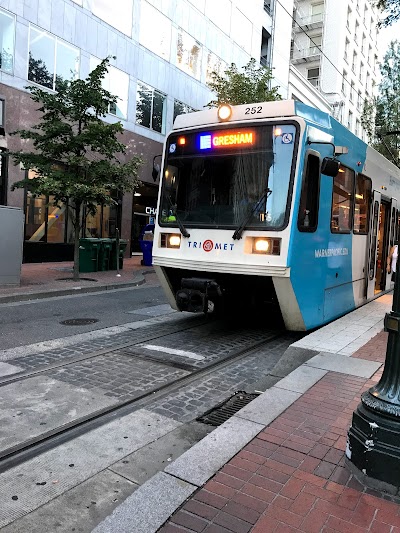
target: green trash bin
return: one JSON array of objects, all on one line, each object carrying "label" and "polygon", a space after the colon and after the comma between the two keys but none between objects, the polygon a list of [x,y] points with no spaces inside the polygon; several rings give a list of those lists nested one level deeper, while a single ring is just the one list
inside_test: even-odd
[{"label": "green trash bin", "polygon": [[113,240],[106,238],[99,239],[100,243],[98,259],[98,271],[106,271],[110,270],[110,261],[113,245]]},{"label": "green trash bin", "polygon": [[[122,270],[123,268],[123,260],[125,251],[127,247],[128,241],[120,238],[119,243],[119,251],[118,255],[119,259],[119,269]],[[112,247],[110,261],[110,270],[117,270],[117,262],[116,243],[116,239],[112,239],[113,246]]]},{"label": "green trash bin", "polygon": [[93,238],[81,238],[79,242],[79,272],[96,272],[98,269],[98,259],[100,244],[99,239]]}]

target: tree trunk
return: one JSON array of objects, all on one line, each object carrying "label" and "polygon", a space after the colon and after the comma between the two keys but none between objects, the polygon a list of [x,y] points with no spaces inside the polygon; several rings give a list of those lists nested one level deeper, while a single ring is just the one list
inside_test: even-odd
[{"label": "tree trunk", "polygon": [[79,249],[80,227],[80,215],[81,205],[76,204],[75,207],[74,235],[74,259],[73,280],[77,282],[80,278],[79,275]]}]

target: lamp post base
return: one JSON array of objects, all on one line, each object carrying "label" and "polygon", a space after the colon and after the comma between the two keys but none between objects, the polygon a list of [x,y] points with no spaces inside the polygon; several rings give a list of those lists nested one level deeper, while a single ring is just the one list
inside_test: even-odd
[{"label": "lamp post base", "polygon": [[362,394],[362,402],[353,413],[352,425],[348,432],[348,440],[346,452],[346,457],[365,475],[400,489],[400,418],[392,412],[393,406],[375,397],[368,391]]}]

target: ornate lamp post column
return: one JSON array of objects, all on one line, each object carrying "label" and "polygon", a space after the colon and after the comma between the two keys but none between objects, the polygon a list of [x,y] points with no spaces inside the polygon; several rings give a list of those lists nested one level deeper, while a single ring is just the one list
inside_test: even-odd
[{"label": "ornate lamp post column", "polygon": [[348,433],[348,444],[346,452],[347,457],[358,469],[371,478],[388,483],[396,487],[400,487],[400,274],[399,270],[400,262],[398,261],[396,269],[392,311],[385,316],[384,325],[389,334],[387,346],[385,365],[382,377],[376,385],[361,395],[361,402],[353,414],[352,425]]}]

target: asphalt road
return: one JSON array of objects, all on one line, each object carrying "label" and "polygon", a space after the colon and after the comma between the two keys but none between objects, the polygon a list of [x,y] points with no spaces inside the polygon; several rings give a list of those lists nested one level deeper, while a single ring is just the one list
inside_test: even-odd
[{"label": "asphalt road", "polygon": [[[167,303],[162,290],[159,286],[144,286],[93,293],[60,297],[24,302],[9,303],[0,305],[0,350],[8,349],[25,345],[69,336],[145,319],[149,317],[134,312],[137,310]],[[59,323],[63,321],[81,318],[90,318],[99,320],[92,324],[84,326],[67,326]]]}]

